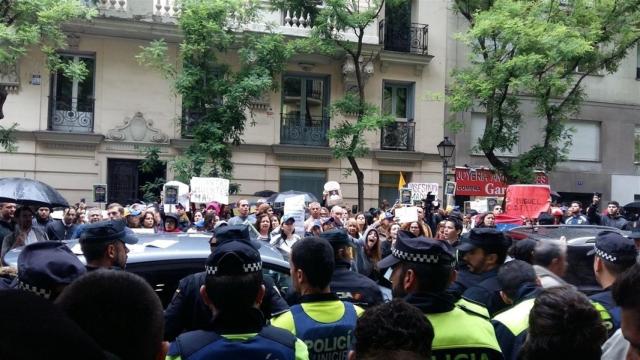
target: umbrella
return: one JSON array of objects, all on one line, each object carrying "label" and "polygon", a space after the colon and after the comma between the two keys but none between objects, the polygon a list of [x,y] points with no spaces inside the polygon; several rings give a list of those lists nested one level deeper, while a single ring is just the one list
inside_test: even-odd
[{"label": "umbrella", "polygon": [[265,198],[267,198],[277,193],[276,191],[268,190],[262,190],[264,191],[259,191],[254,193],[254,196]]},{"label": "umbrella", "polygon": [[303,195],[305,196],[305,203],[309,203],[318,201],[312,193],[290,190],[288,191],[282,192],[274,194],[266,200],[271,204],[284,204],[285,199],[296,196]]},{"label": "umbrella", "polygon": [[623,208],[626,210],[639,211],[640,211],[640,201],[636,201],[625,205]]},{"label": "umbrella", "polygon": [[0,202],[7,202],[16,203],[21,205],[34,206],[65,207],[69,206],[67,200],[56,190],[52,187],[42,182],[33,179],[12,177],[14,178],[0,178]]}]

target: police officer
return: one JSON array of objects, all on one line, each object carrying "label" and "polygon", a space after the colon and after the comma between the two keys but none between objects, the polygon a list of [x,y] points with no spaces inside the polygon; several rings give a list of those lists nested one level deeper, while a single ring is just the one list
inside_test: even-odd
[{"label": "police officer", "polygon": [[61,293],[63,289],[77,278],[86,273],[86,269],[80,260],[71,251],[65,244],[58,242],[47,241],[43,242],[39,242],[25,246],[18,258],[18,276],[14,283],[14,287],[31,292],[52,301]]},{"label": "police officer", "polygon": [[520,349],[526,339],[529,325],[529,315],[534,303],[535,299],[542,290],[534,269],[532,265],[522,260],[513,260],[501,266],[497,276],[497,280],[501,287],[500,294],[506,304],[512,305],[511,307],[497,314],[492,320],[495,330],[498,342],[506,360],[516,360]]},{"label": "police officer", "polygon": [[86,266],[88,271],[92,271],[100,268],[115,269],[125,269],[129,250],[126,245],[128,244],[135,245],[138,241],[137,237],[128,231],[125,222],[121,220],[107,220],[86,225],[79,241],[83,253],[86,261]]},{"label": "police officer", "polygon": [[330,285],[331,290],[343,301],[348,301],[365,308],[384,302],[383,301],[382,293],[378,285],[371,279],[350,269],[354,251],[353,244],[345,230],[341,229],[332,229],[321,234],[320,237],[327,240],[333,249],[335,263],[335,267]]},{"label": "police officer", "polygon": [[[173,340],[182,332],[206,328],[212,317],[211,311],[200,295],[200,287],[205,284],[206,272],[200,272],[186,276],[180,280],[178,287],[172,299],[165,312],[165,331],[164,338],[169,341]],[[257,251],[261,245],[259,241],[251,241],[248,226],[244,225],[230,226],[225,225],[215,229],[213,236],[208,240],[212,253],[220,243],[231,241],[241,241],[251,245]],[[265,297],[260,306],[265,319],[280,314],[290,308],[280,294],[270,276],[263,276],[264,285],[266,290]]]},{"label": "police officer", "polygon": [[390,255],[385,258],[379,263],[379,267],[392,267],[391,279],[394,297],[403,297],[405,301],[419,308],[431,322],[435,333],[432,356],[432,360],[457,359],[503,359],[493,328],[488,320],[472,311],[460,307],[455,304],[455,298],[446,292],[447,287],[456,278],[454,249],[446,242],[420,237],[412,238],[405,232],[400,232]]},{"label": "police officer", "polygon": [[305,345],[288,332],[265,324],[265,319],[258,307],[266,294],[262,276],[262,264],[259,252],[244,241],[229,241],[219,244],[207,260],[205,284],[200,291],[204,301],[216,315],[206,331],[198,330],[185,333],[177,337],[175,342],[171,343],[167,356],[167,360],[212,359],[252,359],[261,360],[269,358],[285,360],[300,359],[308,359],[308,353]]},{"label": "police officer", "polygon": [[293,287],[301,296],[301,304],[292,306],[290,310],[272,320],[272,325],[285,329],[304,341],[308,348],[311,359],[346,359],[352,342],[352,333],[356,325],[357,317],[365,311],[349,302],[340,301],[336,295],[332,293],[329,286],[334,268],[334,256],[332,247],[325,239],[309,237],[297,242],[293,245],[290,259],[292,283]]},{"label": "police officer", "polygon": [[497,275],[499,268],[505,261],[508,249],[511,245],[511,241],[505,237],[503,233],[492,228],[475,228],[470,231],[468,238],[464,239],[457,248],[460,253],[464,254],[463,257],[469,271],[476,275],[475,280],[467,284],[466,290],[462,293],[462,297],[466,299],[482,305],[486,308],[492,316],[507,306],[500,296],[500,286],[497,280]]},{"label": "police officer", "polygon": [[594,249],[587,254],[590,255],[595,254],[593,267],[596,279],[603,289],[602,292],[590,296],[590,299],[600,314],[603,320],[609,336],[620,327],[621,321],[620,309],[613,300],[611,288],[618,276],[635,264],[638,253],[634,241],[616,232],[610,231],[604,231],[597,234]]}]

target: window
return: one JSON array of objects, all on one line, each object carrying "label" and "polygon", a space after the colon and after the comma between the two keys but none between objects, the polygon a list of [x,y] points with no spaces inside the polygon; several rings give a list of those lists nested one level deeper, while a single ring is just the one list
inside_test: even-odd
[{"label": "window", "polygon": [[572,136],[572,145],[569,147],[568,160],[585,161],[599,161],[600,157],[600,122],[593,121],[571,120],[566,123],[567,129],[573,129]]},{"label": "window", "polygon": [[413,105],[414,103],[414,87],[413,83],[401,83],[385,82],[383,88],[383,100],[382,109],[384,114],[394,116],[401,121],[413,121],[414,117]]},{"label": "window", "polygon": [[[485,130],[486,122],[485,113],[472,113],[471,118],[471,128],[470,128],[472,148],[472,154],[476,155],[480,155],[483,153],[478,149],[474,149],[478,145],[478,141],[483,135]],[[519,143],[513,146],[512,149],[505,151],[495,150],[495,154],[498,156],[517,156],[519,153]]]},{"label": "window", "polygon": [[640,80],[640,43],[638,43],[637,46],[637,56],[636,60],[637,64],[636,69],[636,79],[639,80]]},{"label": "window", "polygon": [[328,77],[315,77],[291,75],[283,76],[282,95],[281,134],[281,143],[286,144],[328,146],[327,132],[329,128],[328,105],[329,98],[328,93]]},{"label": "window", "polygon": [[[391,207],[397,201],[399,197],[399,193],[398,186],[399,182],[400,172],[382,172],[382,170],[379,174],[379,188],[378,197],[379,205],[382,204],[383,200],[387,200],[387,201]],[[404,172],[402,173],[406,183],[410,183],[411,173]]]},{"label": "window", "polygon": [[62,61],[78,63],[83,63],[88,70],[88,74],[83,80],[79,80],[67,77],[62,73],[56,73],[52,74],[50,103],[49,124],[49,130],[70,132],[80,132],[84,133],[93,132],[94,104],[95,59],[93,55],[81,55],[61,54]]},{"label": "window", "polygon": [[[184,102],[183,103],[181,124],[181,137],[186,138],[192,138],[193,136],[194,129],[201,120],[214,109],[223,104],[223,96],[217,93],[211,101],[203,96],[199,99],[201,105],[194,105],[189,108],[185,107]],[[211,81],[223,80],[224,75],[221,70],[218,69],[212,72],[208,78]],[[204,79],[205,84],[208,79]]]},{"label": "window", "polygon": [[289,169],[280,169],[280,191],[284,191],[293,190],[307,192],[314,194],[319,201],[322,199],[322,195],[327,178],[326,174],[326,170]]}]

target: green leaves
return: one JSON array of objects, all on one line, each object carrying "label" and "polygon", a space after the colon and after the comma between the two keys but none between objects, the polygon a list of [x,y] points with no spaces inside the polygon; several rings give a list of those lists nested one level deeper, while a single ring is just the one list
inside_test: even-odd
[{"label": "green leaves", "polygon": [[[576,113],[584,99],[582,84],[585,76],[603,71],[614,72],[621,61],[640,38],[640,0],[607,0],[595,1],[581,0],[569,1],[569,5],[560,5],[558,1],[544,0],[525,1],[511,0],[482,1],[476,0],[456,0],[456,9],[469,20],[469,29],[456,37],[471,49],[470,66],[456,69],[452,74],[453,82],[448,100],[451,110],[455,112],[467,111],[474,106],[484,107],[486,115],[485,131],[477,147],[486,154],[491,164],[511,181],[526,181],[535,169],[551,170],[557,162],[562,161],[571,137],[563,123]],[[524,120],[537,117],[543,119],[543,134],[539,144],[512,160],[499,159],[494,153],[511,149],[518,142],[518,131]],[[523,114],[522,97],[526,95],[535,106],[535,112]],[[455,130],[459,130],[461,123],[454,120],[449,123]]]}]

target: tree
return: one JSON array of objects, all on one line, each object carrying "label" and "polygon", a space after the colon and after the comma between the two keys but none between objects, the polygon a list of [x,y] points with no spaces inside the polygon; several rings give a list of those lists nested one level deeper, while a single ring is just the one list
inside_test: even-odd
[{"label": "tree", "polygon": [[[178,179],[187,180],[195,176],[217,176],[230,178],[233,165],[231,161],[232,146],[240,144],[247,120],[250,104],[264,93],[275,90],[279,84],[275,81],[275,75],[283,71],[287,60],[294,52],[294,48],[279,34],[260,34],[245,32],[243,26],[248,23],[257,21],[260,0],[186,0],[181,3],[181,14],[178,21],[184,39],[179,46],[179,69],[170,65],[172,61],[167,61],[168,45],[162,40],[154,41],[138,55],[139,62],[156,68],[173,81],[176,92],[182,97],[183,113],[181,119],[182,129],[192,136],[193,142],[173,164]],[[239,66],[235,68],[229,65],[225,55],[237,54]]]},{"label": "tree", "polygon": [[[271,0],[279,9],[304,9],[305,13],[312,14],[313,28],[311,42],[316,42],[319,46],[311,46],[318,52],[331,54],[340,53],[346,54],[349,66],[353,64],[354,84],[344,97],[332,103],[332,115],[342,115],[340,122],[330,130],[328,136],[333,142],[332,146],[333,156],[338,159],[347,159],[352,168],[347,172],[355,174],[357,182],[358,208],[364,210],[364,174],[358,163],[358,159],[366,155],[369,149],[363,135],[370,131],[377,131],[394,120],[390,117],[382,114],[379,107],[366,101],[365,88],[368,68],[373,69],[373,61],[377,54],[364,46],[363,41],[366,29],[374,24],[385,5],[385,0],[325,0],[323,7],[317,7],[309,2],[300,0]],[[401,0],[387,0],[387,7],[401,3]]]},{"label": "tree", "polygon": [[[584,80],[589,75],[615,72],[621,61],[638,42],[640,35],[640,0],[534,0],[530,1],[508,0],[455,0],[455,8],[468,22],[468,30],[459,35],[459,39],[471,49],[471,64],[465,68],[455,69],[448,101],[453,112],[468,111],[474,104],[485,108],[485,130],[477,145],[494,168],[506,177],[508,182],[531,182],[535,168],[551,172],[556,164],[566,158],[566,153],[571,141],[571,129],[565,126],[565,121],[578,112],[585,99]],[[518,141],[518,131],[524,119],[521,105],[525,96],[535,104],[535,115],[544,120],[542,141],[515,159],[506,159],[498,156],[496,152],[510,150]],[[457,120],[451,120],[452,130],[458,130],[462,124]]]},{"label": "tree", "polygon": [[[62,63],[55,50],[66,47],[66,36],[61,28],[64,23],[76,20],[89,19],[96,15],[96,10],[77,0],[0,0],[0,68],[14,66],[21,57],[25,55],[32,46],[38,46],[47,58],[47,64],[50,71],[63,71],[67,77],[81,79],[87,74],[87,70],[82,64]],[[15,139],[13,134],[16,124],[8,128],[0,126],[0,145],[9,152],[15,149]],[[8,95],[8,90],[0,86],[0,119],[4,118],[3,106]]]}]

